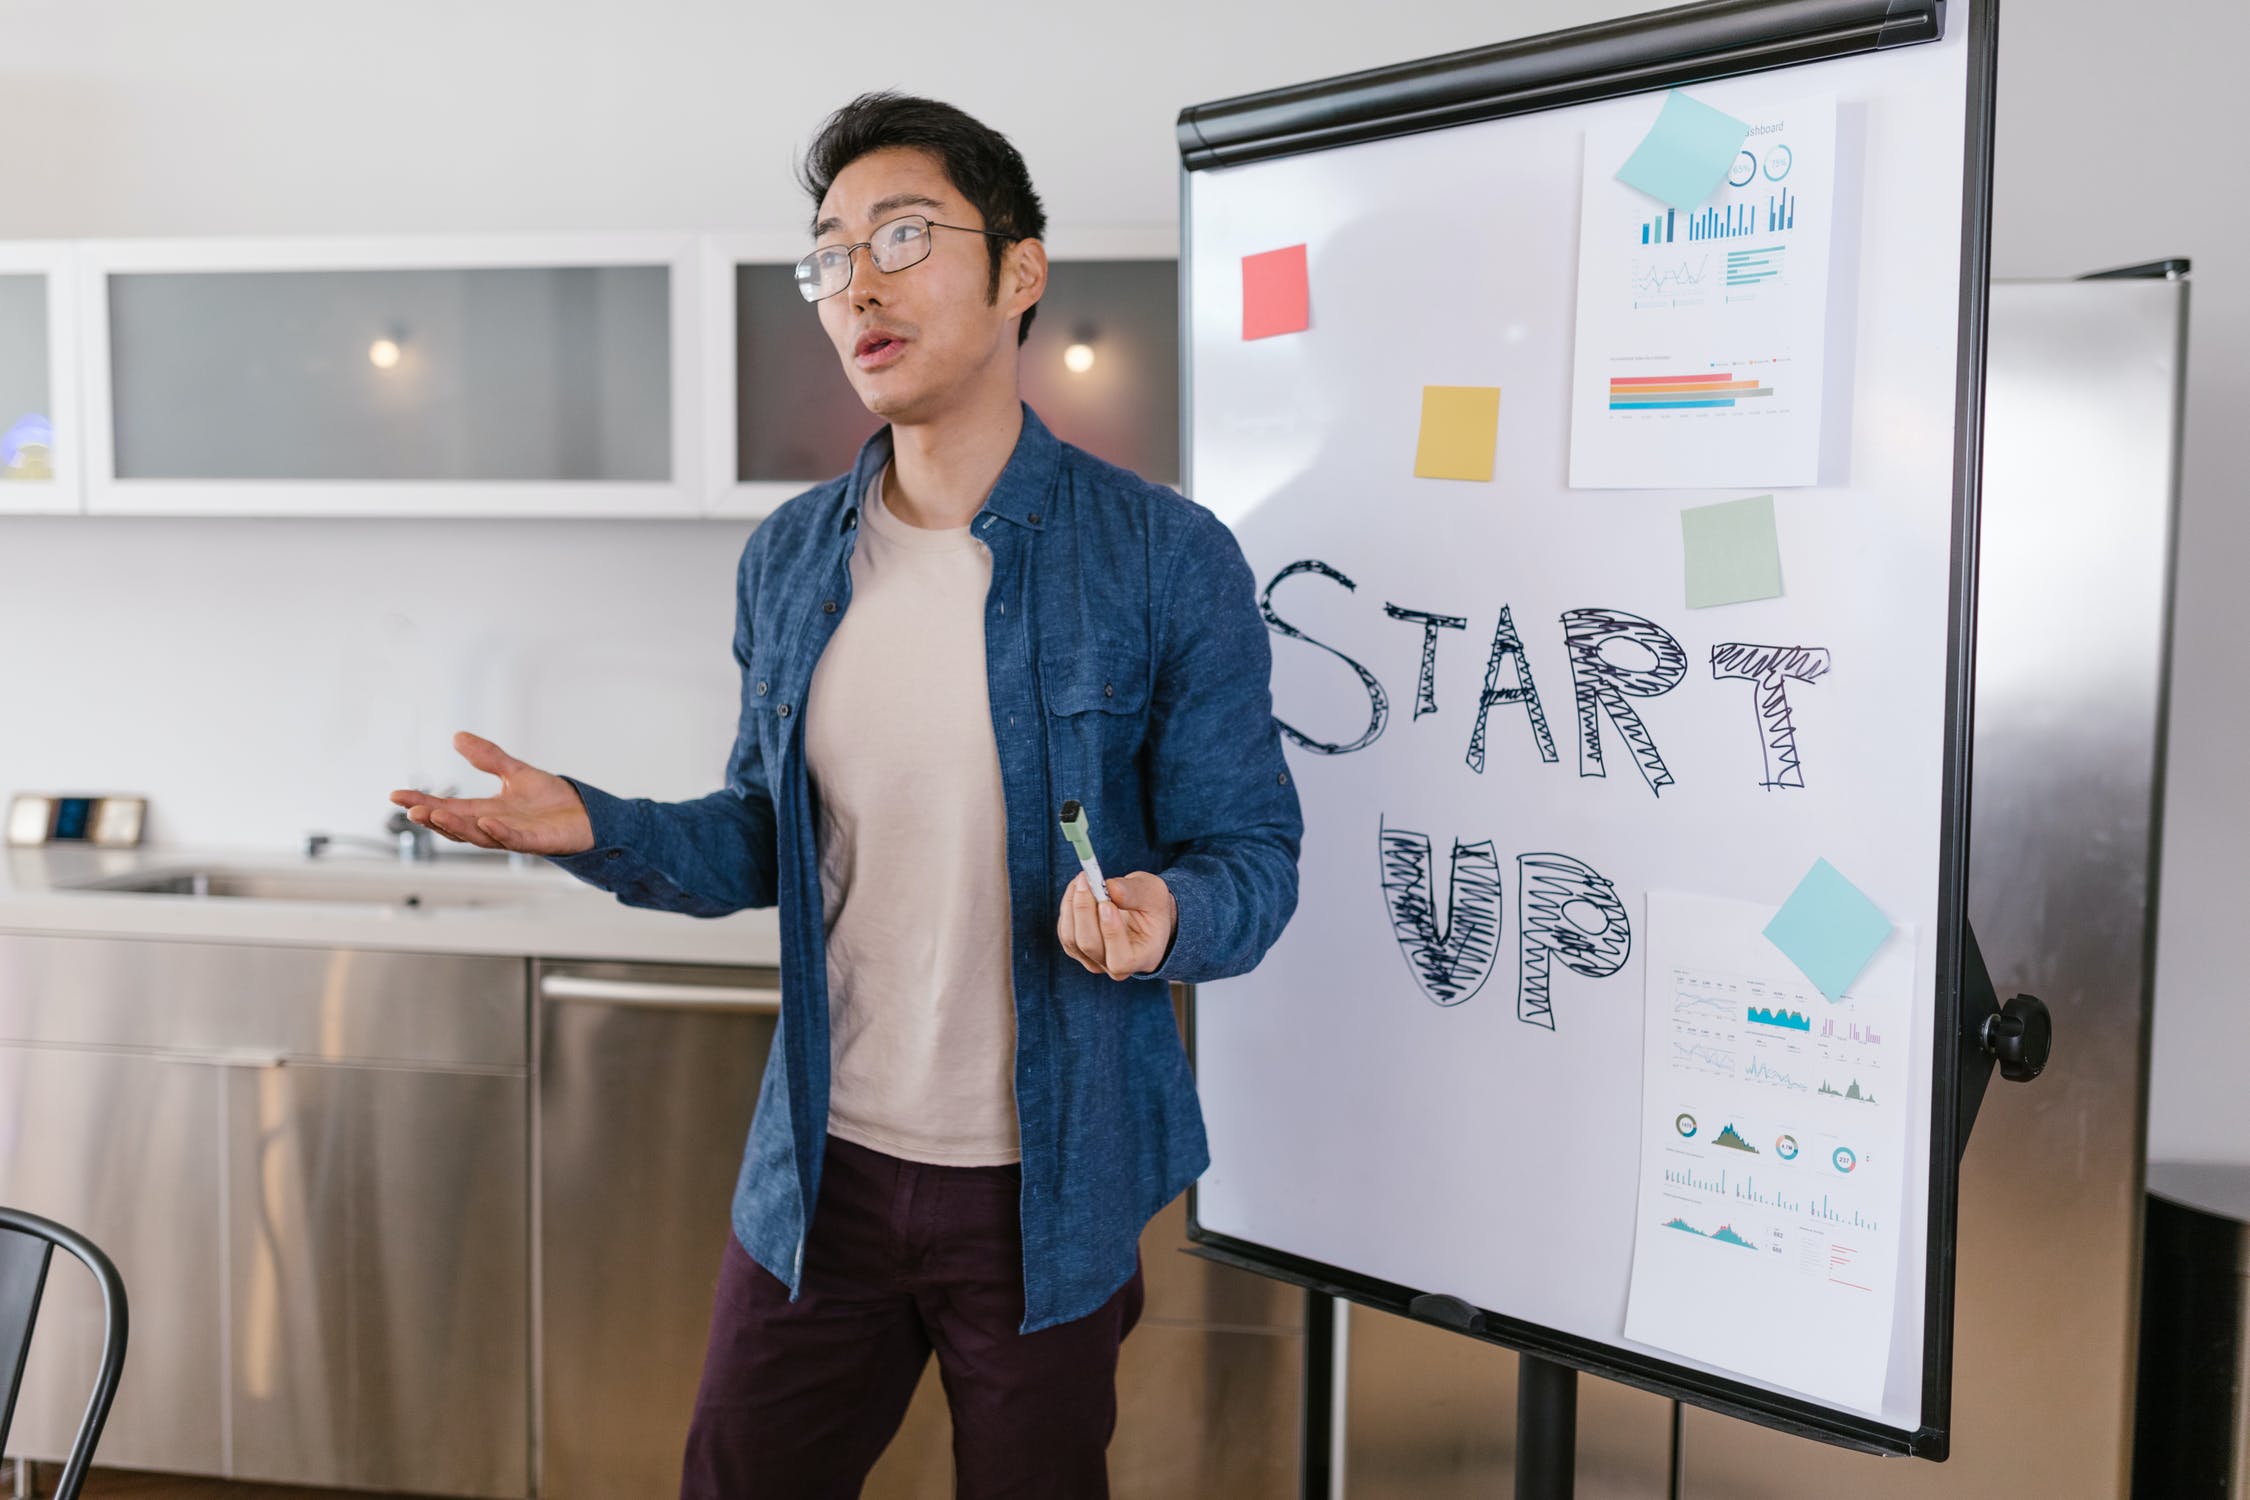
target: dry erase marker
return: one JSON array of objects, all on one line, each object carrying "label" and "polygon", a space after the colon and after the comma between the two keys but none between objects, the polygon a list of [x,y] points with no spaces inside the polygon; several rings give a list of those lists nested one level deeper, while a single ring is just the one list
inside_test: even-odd
[{"label": "dry erase marker", "polygon": [[1060,813],[1060,823],[1063,834],[1076,852],[1098,902],[1107,903],[1109,899],[1101,870],[1092,846],[1088,821],[1079,802],[1074,799],[1064,801]]}]

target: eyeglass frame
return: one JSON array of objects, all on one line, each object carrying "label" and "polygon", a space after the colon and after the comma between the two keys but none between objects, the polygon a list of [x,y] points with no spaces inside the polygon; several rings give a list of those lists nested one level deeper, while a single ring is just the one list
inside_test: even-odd
[{"label": "eyeglass frame", "polygon": [[[921,256],[893,270],[880,265],[874,258],[874,243],[873,239],[841,247],[817,247],[793,263],[793,276],[818,255],[840,248],[846,257],[847,273],[844,284],[833,291],[804,299],[809,306],[848,290],[856,271],[856,251],[861,248],[870,249],[870,266],[886,275],[896,274],[924,262],[931,252],[926,247]],[[983,235],[1012,242],[1027,239],[1031,236],[948,224],[933,220],[921,212],[900,215],[877,226],[872,233],[879,234],[895,225],[910,219],[918,219],[928,228],[944,228]],[[797,276],[794,281],[801,291],[809,282]]]}]

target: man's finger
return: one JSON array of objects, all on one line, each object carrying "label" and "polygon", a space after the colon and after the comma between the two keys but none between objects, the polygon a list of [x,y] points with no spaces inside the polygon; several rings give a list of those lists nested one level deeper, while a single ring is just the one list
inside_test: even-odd
[{"label": "man's finger", "polygon": [[1107,878],[1106,883],[1113,901],[1125,911],[1162,911],[1162,902],[1157,888],[1162,888],[1161,878],[1147,871],[1134,871]]},{"label": "man's finger", "polygon": [[1104,948],[1101,925],[1096,910],[1097,903],[1088,885],[1080,884],[1070,892],[1069,901],[1074,939],[1089,970],[1102,972]]},{"label": "man's finger", "polygon": [[509,755],[493,742],[469,731],[461,730],[454,737],[454,746],[460,754],[479,770],[503,778],[525,767],[523,763]]},{"label": "man's finger", "polygon": [[410,813],[410,818],[419,813],[419,821],[441,836],[456,842],[467,842],[464,838],[447,825],[442,816],[434,806],[426,804]]},{"label": "man's finger", "polygon": [[431,808],[424,804],[408,814],[411,819],[441,836],[455,842],[462,841],[458,836],[446,828]]},{"label": "man's finger", "polygon": [[1113,903],[1100,903],[1097,920],[1104,939],[1105,971],[1114,980],[1122,980],[1135,971],[1130,958],[1130,941],[1122,911]]},{"label": "man's finger", "polygon": [[1075,926],[1071,904],[1077,883],[1076,878],[1067,888],[1058,909],[1057,924],[1057,938],[1066,954],[1089,969],[1094,967],[1078,947],[1075,938]]},{"label": "man's finger", "polygon": [[469,815],[447,812],[441,812],[431,809],[429,815],[432,826],[456,841],[469,843],[484,848],[500,847],[486,835],[476,830]]}]

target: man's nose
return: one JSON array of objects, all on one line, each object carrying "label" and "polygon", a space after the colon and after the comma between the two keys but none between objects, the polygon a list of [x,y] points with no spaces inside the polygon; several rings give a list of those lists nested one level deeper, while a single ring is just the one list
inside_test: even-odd
[{"label": "man's nose", "polygon": [[884,274],[874,263],[872,247],[863,247],[864,258],[861,249],[854,249],[854,267],[849,289],[854,309],[863,309],[872,303],[881,302],[879,283],[885,279]]}]

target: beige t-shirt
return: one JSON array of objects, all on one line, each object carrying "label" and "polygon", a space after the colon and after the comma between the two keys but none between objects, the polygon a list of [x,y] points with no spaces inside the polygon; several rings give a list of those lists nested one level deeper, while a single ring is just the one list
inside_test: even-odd
[{"label": "beige t-shirt", "polygon": [[846,1140],[905,1159],[949,1165],[994,1165],[1021,1159],[1013,1080],[1015,1033],[1002,784],[989,703],[983,621],[992,568],[990,551],[964,527],[939,529],[912,527],[886,509],[880,473],[864,497],[848,607],[815,668],[804,706],[807,764],[819,802],[818,845],[825,915],[832,1073],[828,1130]]}]

